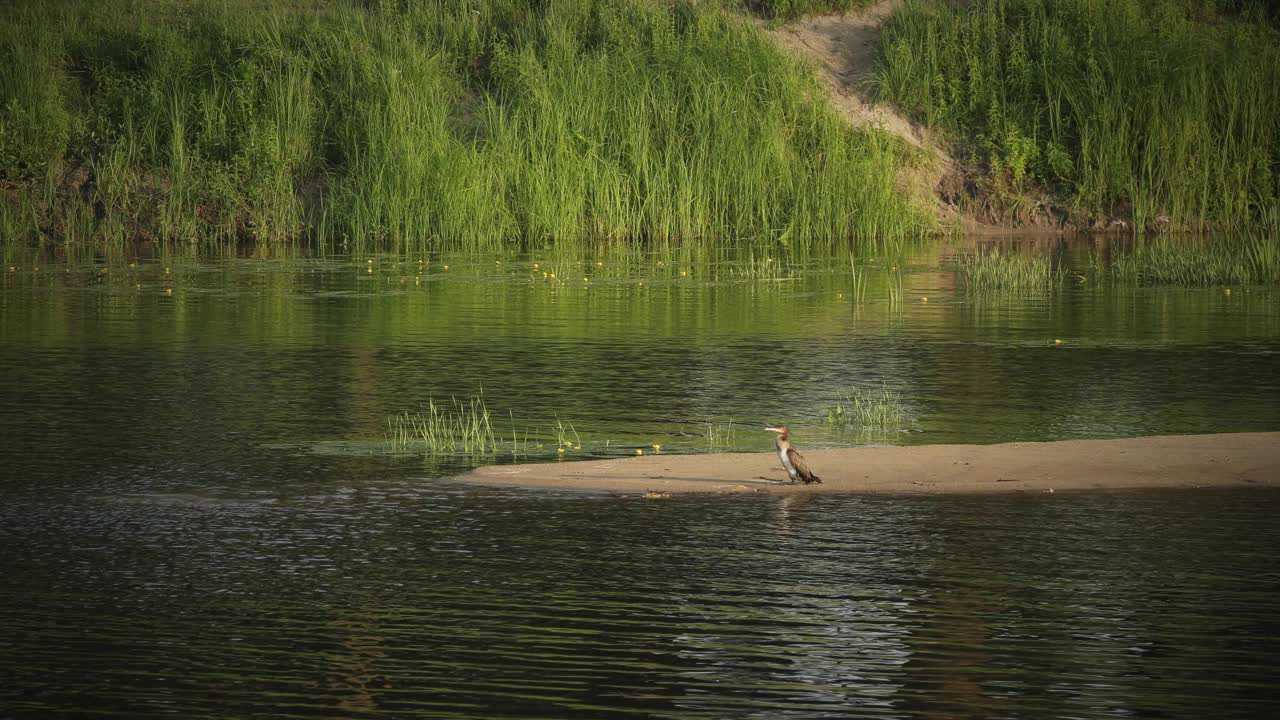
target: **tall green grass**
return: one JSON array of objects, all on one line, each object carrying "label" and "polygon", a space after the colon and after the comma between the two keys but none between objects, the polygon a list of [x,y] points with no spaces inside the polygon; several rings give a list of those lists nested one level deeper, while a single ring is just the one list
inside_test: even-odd
[{"label": "tall green grass", "polygon": [[[430,401],[426,409],[415,412],[405,412],[388,417],[387,440],[392,447],[401,450],[421,449],[430,454],[484,455],[494,452],[499,445],[490,415],[482,397],[475,397],[465,403],[456,399],[447,404]],[[516,443],[513,424],[513,449]]]},{"label": "tall green grass", "polygon": [[1010,289],[1031,290],[1039,289],[1046,290],[1063,285],[1066,276],[1063,268],[1055,266],[1053,258],[1043,254],[1030,254],[1013,251],[996,249],[988,252],[979,251],[961,256],[957,261],[958,273],[966,289],[973,291],[981,291]]},{"label": "tall green grass", "polygon": [[1230,3],[1244,10],[1227,14],[1214,13],[1215,3],[1169,0],[976,0],[962,4],[935,0],[909,0],[884,27],[879,79],[880,93],[935,126],[948,130],[974,159],[986,165],[996,188],[1015,194],[1036,184],[1066,195],[1081,212],[1130,214],[1138,227],[1232,228],[1257,220],[1280,196],[1280,32],[1256,3]]},{"label": "tall green grass", "polygon": [[784,58],[754,27],[726,13],[719,3],[678,0],[492,0],[443,0],[186,3],[175,0],[70,0],[64,3],[0,6],[0,60],[13,69],[0,82],[0,180],[29,189],[34,209],[30,221],[7,193],[4,223],[26,227],[26,234],[62,239],[59,198],[75,194],[95,209],[101,243],[151,235],[165,242],[256,243],[266,246],[308,241],[326,250],[423,252],[448,248],[489,250],[593,242],[758,241],[804,247],[881,243],[931,231],[931,217],[898,195],[894,177],[906,150],[886,134],[848,129],[809,73]]},{"label": "tall green grass", "polygon": [[904,431],[909,423],[909,413],[898,392],[883,385],[878,389],[872,390],[856,388],[844,394],[840,400],[826,411],[826,419],[829,426],[835,429],[849,429],[868,436],[883,436]]},{"label": "tall green grass", "polygon": [[874,4],[879,0],[746,0],[746,5],[756,12],[768,18],[774,18],[793,19],[807,15],[827,13],[841,13],[864,8]]},{"label": "tall green grass", "polygon": [[1092,275],[1096,281],[1118,285],[1157,286],[1165,285],[1182,286],[1246,285],[1280,283],[1280,235],[1268,233],[1252,233],[1208,242],[1202,240],[1177,242],[1161,237],[1139,240],[1131,252],[1119,254],[1108,263],[1093,259]]}]

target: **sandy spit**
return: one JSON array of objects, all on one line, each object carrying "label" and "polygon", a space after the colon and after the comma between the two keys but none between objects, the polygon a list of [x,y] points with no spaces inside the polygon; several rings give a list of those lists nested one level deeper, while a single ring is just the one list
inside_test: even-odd
[{"label": "sandy spit", "polygon": [[1037,492],[1150,488],[1280,487],[1280,432],[1145,437],[1141,438],[976,445],[880,446],[804,451],[822,484],[790,485],[776,455],[772,452],[701,455],[648,454],[632,458],[481,467],[456,478],[467,483],[664,496],[669,493],[950,493]]}]

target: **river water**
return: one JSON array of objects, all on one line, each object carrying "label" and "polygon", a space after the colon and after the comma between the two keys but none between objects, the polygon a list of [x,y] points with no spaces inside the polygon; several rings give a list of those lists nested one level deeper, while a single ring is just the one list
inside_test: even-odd
[{"label": "river water", "polygon": [[[672,255],[255,261],[175,259],[12,260],[0,296],[0,463],[0,716],[682,718],[775,717],[1268,717],[1280,647],[1279,494],[1268,490],[933,497],[691,497],[662,500],[462,487],[448,477],[473,464],[512,458],[396,452],[385,443],[388,417],[437,401],[483,397],[500,435],[515,432],[525,460],[557,460],[556,427],[576,440],[565,456],[770,449],[763,423],[788,422],[804,446],[1028,440],[1280,429],[1280,290],[1097,288],[967,295],[936,252],[905,257],[792,261],[763,257],[714,261]],[[906,422],[873,438],[827,426],[826,409],[857,388],[899,392]]]}]

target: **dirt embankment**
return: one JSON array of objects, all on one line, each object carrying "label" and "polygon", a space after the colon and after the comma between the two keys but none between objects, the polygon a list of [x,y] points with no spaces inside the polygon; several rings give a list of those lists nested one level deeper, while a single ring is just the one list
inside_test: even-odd
[{"label": "dirt embankment", "polygon": [[[941,142],[924,127],[912,121],[887,104],[874,102],[874,76],[880,45],[881,24],[902,5],[902,0],[883,0],[867,9],[840,14],[809,17],[782,26],[759,21],[761,29],[782,48],[815,68],[834,105],[854,127],[875,126],[903,140],[920,151],[920,161],[902,174],[903,189],[924,206],[934,205],[943,224],[971,233],[1007,232],[1011,226],[1010,221],[982,188],[980,170],[956,161]],[[1039,209],[1016,223],[1042,229],[1061,228],[1066,220],[1066,211],[1055,211],[1042,202],[1036,202]]]},{"label": "dirt embankment", "polygon": [[857,493],[965,493],[1220,487],[1280,487],[1280,436],[1279,432],[1177,436],[984,445],[940,445],[905,447],[864,447],[813,451],[804,453],[823,483],[811,485],[789,485],[776,455],[772,452],[707,455],[652,455],[621,459],[482,467],[458,478],[475,484],[567,489],[630,494],[709,493],[789,493],[834,492]]}]

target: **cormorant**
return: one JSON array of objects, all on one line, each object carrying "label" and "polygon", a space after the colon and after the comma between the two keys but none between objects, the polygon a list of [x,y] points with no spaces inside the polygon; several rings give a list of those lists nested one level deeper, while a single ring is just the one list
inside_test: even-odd
[{"label": "cormorant", "polygon": [[778,454],[791,482],[801,481],[805,484],[821,483],[821,479],[813,473],[805,459],[789,442],[789,428],[784,425],[775,427],[766,427],[765,430],[777,433],[776,444]]}]

